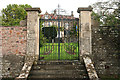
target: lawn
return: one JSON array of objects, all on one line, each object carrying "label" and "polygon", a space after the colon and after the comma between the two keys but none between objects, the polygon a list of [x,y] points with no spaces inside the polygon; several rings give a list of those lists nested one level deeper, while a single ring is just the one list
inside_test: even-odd
[{"label": "lawn", "polygon": [[[76,43],[60,43],[60,60],[77,60],[78,58],[78,44]],[[40,47],[40,55],[41,59],[46,60],[58,60],[58,43],[47,43],[42,47]]]}]

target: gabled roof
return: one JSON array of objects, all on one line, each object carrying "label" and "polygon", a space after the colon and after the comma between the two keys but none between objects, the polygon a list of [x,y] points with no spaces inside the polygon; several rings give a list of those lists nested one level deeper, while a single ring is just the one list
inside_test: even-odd
[{"label": "gabled roof", "polygon": [[75,19],[75,17],[70,15],[61,15],[53,14],[49,14],[46,10],[46,13],[45,14],[41,14],[40,17],[41,19],[45,19],[45,15],[48,15],[48,19],[58,19],[58,15],[61,19]]}]

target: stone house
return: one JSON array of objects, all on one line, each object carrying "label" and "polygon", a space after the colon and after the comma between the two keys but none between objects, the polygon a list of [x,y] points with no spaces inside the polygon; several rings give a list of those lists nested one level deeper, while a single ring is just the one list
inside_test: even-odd
[{"label": "stone house", "polygon": [[[78,23],[77,19],[78,21],[79,19],[75,17],[74,16],[73,11],[71,11],[71,15],[58,15],[56,10],[55,8],[54,13],[51,13],[51,14],[46,11],[46,13],[45,14],[41,14],[40,17],[41,20],[44,20],[43,25],[42,23],[43,27],[48,27],[53,26],[53,25],[57,27],[57,31],[58,29],[58,19],[60,19],[60,37],[63,41],[64,37],[67,37],[67,35],[70,35],[68,34],[70,30],[72,30],[75,25],[73,25],[77,22]],[[58,38],[58,34],[57,32],[57,37],[55,38]]]}]

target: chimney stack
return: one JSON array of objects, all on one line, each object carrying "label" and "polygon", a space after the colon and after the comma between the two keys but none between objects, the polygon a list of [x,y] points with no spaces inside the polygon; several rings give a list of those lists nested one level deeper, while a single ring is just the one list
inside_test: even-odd
[{"label": "chimney stack", "polygon": [[73,18],[74,14],[73,16],[73,11],[71,11],[71,15]]},{"label": "chimney stack", "polygon": [[56,8],[54,11],[54,15],[56,15]]}]

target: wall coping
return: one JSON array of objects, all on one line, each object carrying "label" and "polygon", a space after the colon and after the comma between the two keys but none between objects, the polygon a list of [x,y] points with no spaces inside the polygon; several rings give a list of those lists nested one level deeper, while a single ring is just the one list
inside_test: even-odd
[{"label": "wall coping", "polygon": [[90,80],[97,79],[98,79],[98,76],[92,61],[90,57],[86,56],[83,56],[83,61],[84,59],[85,66],[87,70],[88,74]]},{"label": "wall coping", "polygon": [[88,7],[79,7],[77,11],[79,13],[82,11],[92,11],[93,8],[90,6]]},{"label": "wall coping", "polygon": [[41,9],[39,8],[25,8],[26,11],[39,11],[37,12],[41,13]]}]

